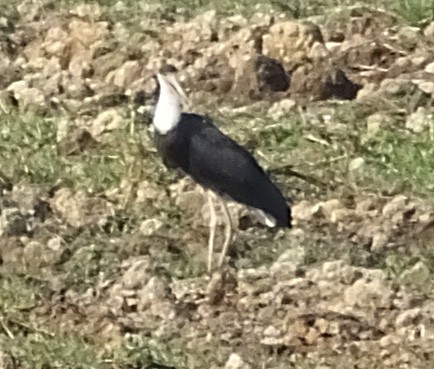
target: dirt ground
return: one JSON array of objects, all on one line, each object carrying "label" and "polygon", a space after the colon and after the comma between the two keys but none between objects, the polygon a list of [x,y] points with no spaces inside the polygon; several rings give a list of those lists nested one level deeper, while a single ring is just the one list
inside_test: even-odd
[{"label": "dirt ground", "polygon": [[[158,3],[129,1],[90,3],[27,1],[0,5],[0,368],[223,368],[227,369],[284,368],[434,368],[434,125],[432,104],[434,91],[434,23],[422,1],[396,7],[386,1],[381,8],[357,5],[325,7],[313,0],[293,8],[282,1],[254,6],[244,1],[235,6],[223,1],[217,11],[206,2]],[[292,204],[293,229],[272,231],[255,223],[252,214],[240,204],[229,203],[236,233],[224,268],[210,275],[206,272],[208,209],[203,193],[190,179],[164,167],[154,148],[151,120],[157,94],[156,71],[175,71],[190,98],[187,110],[210,115],[223,131],[241,143],[256,157]],[[223,223],[218,224],[217,245],[223,242]]]}]

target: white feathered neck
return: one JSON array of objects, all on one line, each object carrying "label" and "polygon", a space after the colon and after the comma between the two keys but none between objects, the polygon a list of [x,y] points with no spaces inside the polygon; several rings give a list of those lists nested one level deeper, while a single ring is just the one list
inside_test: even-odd
[{"label": "white feathered neck", "polygon": [[175,128],[180,120],[182,112],[182,99],[185,95],[174,77],[171,78],[157,74],[157,77],[160,88],[159,96],[153,119],[153,123],[156,130],[161,134],[165,134]]}]

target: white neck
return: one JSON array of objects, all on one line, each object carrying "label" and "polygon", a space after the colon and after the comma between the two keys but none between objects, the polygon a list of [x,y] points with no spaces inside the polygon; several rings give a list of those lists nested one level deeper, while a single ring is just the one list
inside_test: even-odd
[{"label": "white neck", "polygon": [[182,111],[182,106],[181,102],[179,98],[174,91],[171,90],[171,88],[163,83],[164,84],[160,84],[160,92],[154,115],[153,122],[155,129],[161,134],[165,134],[174,128],[175,128],[179,121]]}]

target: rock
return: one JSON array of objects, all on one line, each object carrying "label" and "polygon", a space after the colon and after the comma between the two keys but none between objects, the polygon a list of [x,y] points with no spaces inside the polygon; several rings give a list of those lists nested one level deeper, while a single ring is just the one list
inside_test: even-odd
[{"label": "rock", "polygon": [[116,70],[111,74],[107,75],[106,81],[111,82],[117,87],[126,88],[131,85],[132,82],[139,78],[140,74],[140,66],[138,61],[126,61],[120,68]]},{"label": "rock", "polygon": [[196,191],[192,190],[193,191],[186,191],[178,195],[176,199],[176,205],[180,207],[186,214],[192,216],[196,214],[201,211],[206,204],[204,199],[204,195],[200,191]]},{"label": "rock", "polygon": [[72,77],[71,79],[65,80],[62,83],[65,91],[66,97],[72,99],[81,100],[93,94],[93,92],[88,86],[85,80],[81,78],[77,77]]},{"label": "rock", "polygon": [[386,78],[381,82],[380,87],[380,91],[386,94],[394,96],[398,95],[412,93],[410,92],[414,90],[414,84],[410,81],[405,79],[399,78]]},{"label": "rock", "polygon": [[422,107],[418,107],[416,111],[408,116],[405,124],[406,128],[414,132],[415,133],[420,133],[431,125],[433,121],[432,115],[427,113],[426,108]]},{"label": "rock", "polygon": [[410,268],[406,270],[401,274],[400,278],[402,281],[404,283],[420,287],[422,287],[429,283],[430,277],[430,270],[428,266],[422,261],[420,261]]},{"label": "rock", "polygon": [[306,260],[306,257],[305,248],[301,246],[297,247],[295,247],[284,251],[279,257],[277,262],[280,263],[290,262],[295,265],[304,265]]},{"label": "rock", "polygon": [[31,241],[24,247],[23,254],[25,260],[27,265],[31,268],[38,268],[47,266],[52,265],[60,261],[61,256],[63,252],[62,243],[61,238],[56,237],[49,240],[47,244],[45,244],[35,241]]},{"label": "rock", "polygon": [[254,40],[248,40],[245,44],[241,45],[233,51],[229,58],[229,64],[233,69],[234,74],[233,77],[233,83],[231,91],[234,96],[239,96],[249,99],[259,94],[259,88],[257,76],[257,59],[258,55],[254,45]]},{"label": "rock", "polygon": [[434,74],[434,62],[430,62],[432,63],[427,64],[424,69],[425,71],[426,72],[432,74]]},{"label": "rock", "polygon": [[380,252],[387,246],[389,239],[389,237],[386,233],[382,232],[375,232],[372,238],[371,251],[376,252]]},{"label": "rock", "polygon": [[70,10],[70,14],[75,15],[80,18],[88,18],[93,20],[97,20],[101,17],[102,13],[101,7],[96,3],[92,3],[90,4],[80,4]]},{"label": "rock", "polygon": [[294,100],[290,99],[283,99],[273,104],[268,111],[268,114],[272,119],[277,120],[281,118],[289,115],[291,111],[294,111],[296,106],[296,102]]},{"label": "rock", "polygon": [[434,21],[432,21],[424,30],[424,34],[426,38],[430,40],[431,42],[434,41]]},{"label": "rock", "polygon": [[118,111],[114,109],[108,109],[108,110],[101,112],[97,117],[92,123],[90,128],[90,132],[93,137],[98,137],[103,133],[108,131],[112,131],[118,129],[122,127],[122,123],[124,119]]},{"label": "rock", "polygon": [[181,36],[180,49],[181,53],[194,48],[194,46],[202,42],[210,42],[214,40],[216,36],[217,14],[215,10],[209,10],[198,15],[189,22],[175,22],[171,27],[166,30],[169,35]]},{"label": "rock", "polygon": [[286,68],[291,70],[297,65],[304,62],[315,43],[323,44],[323,37],[318,26],[310,22],[288,21],[274,24],[270,28],[268,34],[264,35],[263,40],[263,54],[283,62]]},{"label": "rock", "polygon": [[421,313],[421,309],[419,308],[412,308],[414,309],[407,310],[403,312],[398,315],[395,321],[395,325],[398,329],[405,326],[414,325],[418,324],[422,314]]},{"label": "rock", "polygon": [[408,199],[406,196],[402,195],[397,195],[383,207],[382,213],[384,217],[389,218],[393,217],[395,214],[399,213],[403,213],[405,210],[407,205]]},{"label": "rock", "polygon": [[162,221],[158,219],[148,219],[144,221],[143,221],[140,226],[140,231],[142,235],[147,236],[151,236],[155,234],[163,225]]},{"label": "rock", "polygon": [[36,187],[38,186],[25,185],[21,185],[17,184],[19,185],[14,186],[11,194],[11,198],[17,205],[21,212],[26,213],[32,213],[36,205],[41,194],[41,190]]},{"label": "rock", "polygon": [[420,90],[425,93],[431,95],[433,98],[434,96],[434,82],[422,80],[417,80],[419,81],[415,81],[415,82]]},{"label": "rock", "polygon": [[334,212],[343,208],[345,207],[342,204],[339,199],[333,199],[326,201],[317,203],[312,209],[313,213],[316,214],[321,213],[325,218],[329,220],[333,217],[334,217]]},{"label": "rock", "polygon": [[0,352],[0,368],[5,369],[13,369],[15,365],[15,358],[1,349]]},{"label": "rock", "polygon": [[53,198],[50,200],[50,204],[54,211],[58,212],[66,222],[70,224],[72,227],[77,228],[94,224],[103,224],[109,216],[114,214],[113,206],[101,198],[95,197],[90,197],[83,191],[74,192],[70,189],[66,188],[62,188],[55,193]]},{"label": "rock", "polygon": [[362,102],[366,101],[370,101],[373,97],[379,86],[375,83],[367,83],[358,91],[357,95],[356,100]]},{"label": "rock", "polygon": [[421,31],[419,27],[403,26],[405,27],[400,27],[398,34],[398,39],[405,48],[408,49],[413,50],[417,45],[419,41],[421,35]]},{"label": "rock", "polygon": [[224,367],[224,369],[251,369],[251,366],[243,361],[242,357],[239,355],[235,353],[232,353],[229,358]]},{"label": "rock", "polygon": [[7,89],[7,91],[12,93],[12,95],[21,107],[25,109],[37,110],[44,107],[46,103],[44,94],[36,88],[28,87],[28,82],[23,80],[12,83]]},{"label": "rock", "polygon": [[87,50],[84,52],[73,55],[69,63],[68,70],[73,77],[84,78],[88,78],[91,76],[92,68],[92,53]]},{"label": "rock", "polygon": [[349,171],[352,172],[359,172],[364,169],[365,161],[363,158],[359,157],[360,158],[356,158],[350,161],[348,168]]},{"label": "rock", "polygon": [[393,292],[389,285],[389,283],[380,279],[370,279],[362,278],[355,281],[355,283],[347,288],[344,293],[344,300],[348,305],[361,308],[370,308],[383,309],[381,308],[389,309],[392,303]]},{"label": "rock", "polygon": [[375,199],[371,198],[367,198],[357,202],[356,209],[355,211],[357,215],[364,217],[366,216],[366,213],[371,212],[375,210],[378,204],[378,203]]},{"label": "rock", "polygon": [[388,113],[384,112],[377,112],[367,117],[367,137],[369,138],[373,137],[379,132],[381,128],[387,128],[391,123],[392,125],[393,120]]},{"label": "rock", "polygon": [[125,290],[130,290],[138,289],[142,288],[150,281],[151,277],[150,273],[151,271],[151,263],[147,257],[141,257],[134,260],[128,261],[129,267],[127,271],[123,274],[122,279],[122,284]]},{"label": "rock", "polygon": [[110,34],[109,29],[109,23],[104,21],[90,22],[84,21],[80,19],[72,19],[68,26],[70,33],[71,42],[73,46],[79,49],[92,49],[99,42],[101,42]]},{"label": "rock", "polygon": [[303,221],[307,221],[311,219],[316,215],[318,214],[318,209],[316,206],[314,210],[314,208],[310,202],[306,200],[303,200],[298,203],[292,206],[292,215],[294,220]]},{"label": "rock", "polygon": [[158,188],[155,183],[151,183],[147,181],[143,181],[139,183],[137,187],[136,200],[137,203],[142,203],[148,200],[154,201],[154,200],[158,198],[161,193],[161,189]]},{"label": "rock", "polygon": [[139,301],[138,308],[140,312],[147,309],[152,305],[158,302],[164,301],[167,297],[168,293],[168,287],[166,283],[161,279],[155,276],[152,276],[143,288],[139,292]]},{"label": "rock", "polygon": [[26,218],[17,208],[4,208],[0,213],[0,236],[6,235],[13,236],[22,236],[28,232],[28,226]]}]

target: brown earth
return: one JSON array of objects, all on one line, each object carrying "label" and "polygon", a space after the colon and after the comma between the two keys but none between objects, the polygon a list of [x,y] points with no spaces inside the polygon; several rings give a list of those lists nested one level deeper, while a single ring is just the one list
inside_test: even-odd
[{"label": "brown earth", "polygon": [[[274,232],[247,224],[245,209],[233,203],[230,208],[238,231],[226,270],[207,276],[204,271],[208,211],[200,190],[188,180],[170,177],[160,165],[143,177],[133,158],[130,178],[124,178],[119,188],[97,192],[74,188],[59,177],[58,183],[37,184],[0,169],[0,278],[25,275],[40,286],[25,314],[32,329],[77,335],[108,352],[120,351],[132,335],[161,346],[167,343],[183,352],[173,365],[188,368],[289,368],[429,368],[434,362],[434,324],[432,227],[433,208],[430,202],[413,195],[368,193],[345,196],[343,189],[295,194],[286,186],[283,192],[293,197],[294,229]],[[114,21],[106,9],[95,5],[79,5],[70,11],[49,9],[27,2],[18,6],[15,18],[0,18],[0,120],[15,112],[56,119],[56,149],[61,157],[75,156],[105,147],[117,132],[127,127],[125,111],[148,122],[155,99],[155,71],[167,68],[175,69],[197,112],[219,112],[218,107],[240,112],[256,105],[264,116],[279,120],[298,110],[318,111],[340,100],[349,100],[365,109],[371,135],[392,115],[406,113],[406,129],[417,133],[427,129],[434,89],[433,25],[422,31],[398,25],[393,15],[363,7],[355,7],[344,21],[338,14],[323,21],[297,21],[278,14],[257,12],[249,19],[242,16],[221,17],[211,10],[190,19],[181,15],[144,17],[133,25]],[[392,278],[384,256],[405,253],[411,248],[412,261]],[[0,343],[22,331],[0,310]],[[145,139],[138,166],[155,166],[158,161],[149,140]],[[29,367],[12,359],[14,352],[0,350],[0,368]],[[415,110],[411,115],[391,105],[403,95],[411,95]],[[329,248],[336,252],[325,261],[310,263],[310,257]],[[365,162],[353,160],[354,172]]]}]

